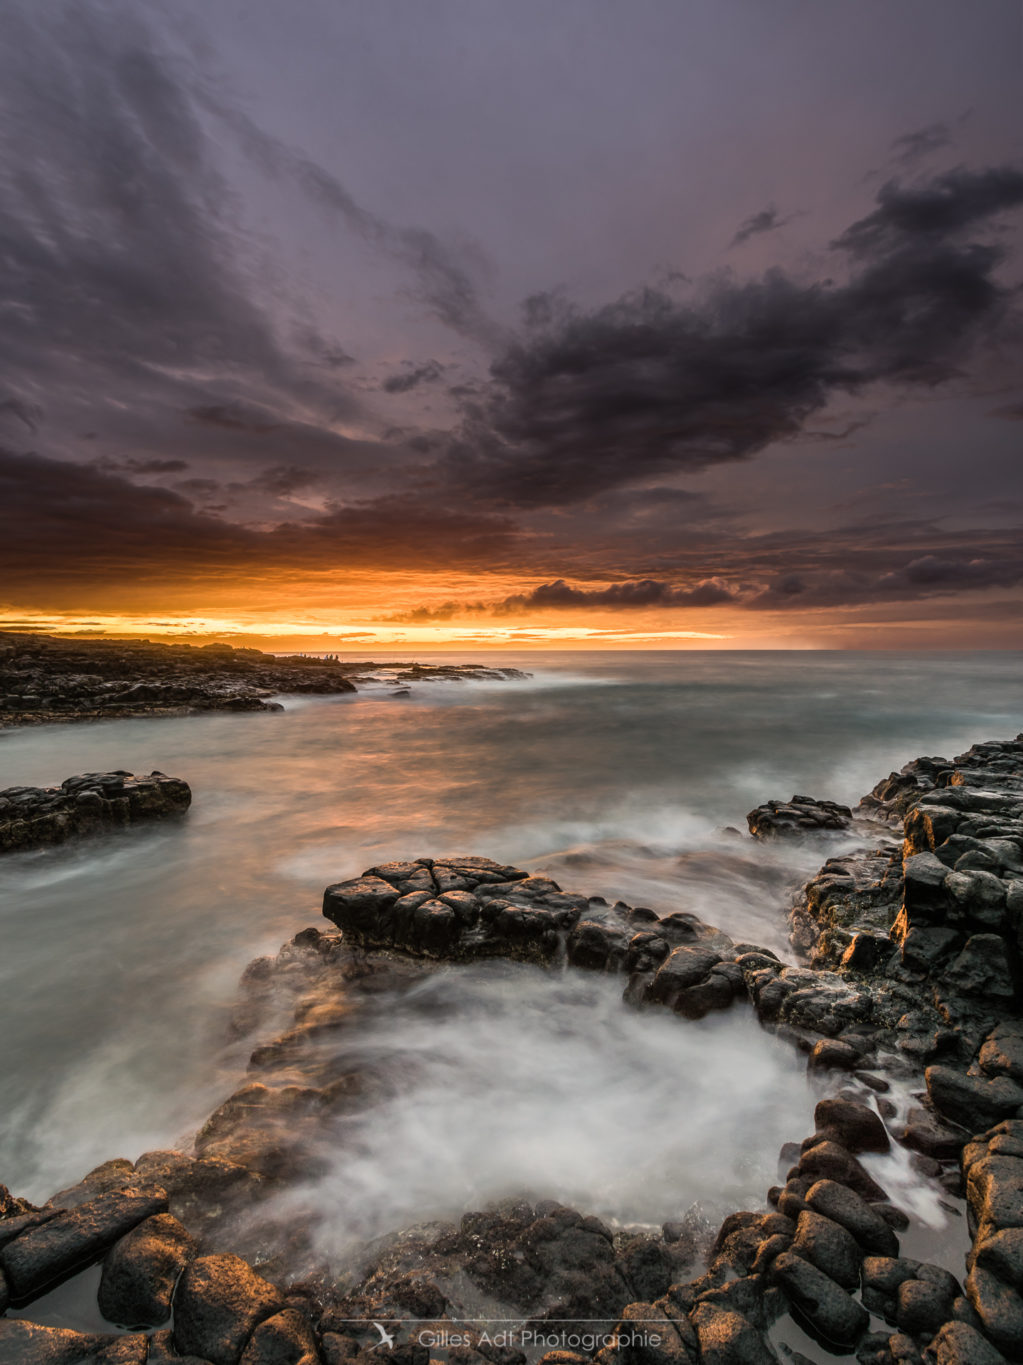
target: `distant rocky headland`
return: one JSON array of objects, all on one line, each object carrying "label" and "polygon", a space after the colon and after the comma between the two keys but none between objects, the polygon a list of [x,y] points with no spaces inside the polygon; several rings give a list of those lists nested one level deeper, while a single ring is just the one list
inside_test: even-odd
[{"label": "distant rocky headland", "polygon": [[[441,1354],[454,1365],[523,1365],[529,1353],[514,1343],[497,1345],[479,1327],[481,1314],[555,1332],[567,1320],[589,1325],[576,1339],[539,1357],[551,1365],[757,1365],[851,1354],[864,1365],[994,1365],[1023,1355],[1023,738],[977,745],[954,760],[920,759],[882,781],[855,810],[803,796],[757,808],[748,819],[755,838],[862,835],[861,848],[829,859],[797,897],[790,916],[794,962],[729,936],[682,909],[669,914],[564,890],[549,878],[478,856],[416,857],[375,866],[324,891],[325,930],[311,926],[244,972],[233,1035],[254,1040],[247,1076],[198,1131],[192,1150],[111,1160],[39,1208],[0,1190],[0,1308],[24,1309],[65,1279],[100,1261],[99,1305],[112,1330],[92,1335],[0,1317],[0,1360],[65,1365],[89,1359],[109,1365],[371,1365],[428,1365],[446,1331],[456,1344]],[[690,1215],[655,1229],[614,1228],[583,1210],[521,1199],[466,1213],[456,1222],[408,1228],[371,1246],[354,1278],[324,1263],[302,1222],[282,1220],[271,1198],[311,1179],[340,1119],[371,1110],[400,1079],[367,1064],[340,1070],[332,1045],[368,1001],[405,991],[435,972],[486,957],[617,976],[632,1007],[673,1012],[680,1028],[713,1012],[745,1007],[803,1055],[820,1091],[813,1133],[782,1148],[777,1177],[758,1208],[733,1211],[715,1228]],[[913,1219],[863,1160],[896,1151],[966,1219],[970,1249],[960,1274],[901,1251]],[[806,1331],[812,1358],[788,1346],[778,1330],[790,1316]]]},{"label": "distant rocky headland", "polygon": [[284,694],[327,695],[353,693],[366,687],[387,688],[386,695],[406,695],[410,685],[427,682],[516,679],[529,676],[519,670],[475,664],[453,665],[357,661],[302,655],[275,656],[258,650],[222,644],[165,644],[144,640],[75,639],[0,631],[0,730],[20,725],[146,716],[188,715],[212,711],[275,711],[283,708],[271,698]]}]

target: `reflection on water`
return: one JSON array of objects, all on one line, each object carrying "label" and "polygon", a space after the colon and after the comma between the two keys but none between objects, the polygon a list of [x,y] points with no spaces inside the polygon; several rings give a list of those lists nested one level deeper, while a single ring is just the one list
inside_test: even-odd
[{"label": "reflection on water", "polygon": [[185,822],[46,853],[6,857],[0,866],[3,944],[0,979],[5,1018],[0,1080],[3,1180],[22,1192],[44,1197],[100,1160],[174,1142],[195,1127],[236,1080],[238,1058],[222,1049],[224,1015],[241,967],[318,917],[322,886],[384,859],[447,851],[473,852],[552,871],[567,887],[664,909],[690,908],[739,937],[782,948],[787,887],[818,865],[822,848],[761,850],[721,831],[766,797],[797,792],[853,801],[880,776],[919,753],[953,752],[980,738],[1017,732],[1022,708],[1019,657],[691,654],[575,655],[499,659],[541,671],[532,683],[422,685],[406,700],[380,694],[289,702],[286,715],[249,714],[33,728],[0,735],[0,785],[56,783],[71,773],[112,768],[173,773],[192,783],[195,806]]}]

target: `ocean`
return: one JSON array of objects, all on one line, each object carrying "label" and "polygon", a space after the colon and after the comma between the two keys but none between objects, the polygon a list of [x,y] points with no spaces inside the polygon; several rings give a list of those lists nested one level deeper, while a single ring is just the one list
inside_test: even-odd
[{"label": "ocean", "polygon": [[[96,770],[165,771],[191,783],[194,803],[187,819],[0,861],[2,1042],[0,1050],[0,1179],[18,1193],[42,1200],[104,1159],[187,1142],[203,1118],[242,1082],[247,1049],[230,1040],[227,1021],[241,969],[320,917],[322,887],[387,859],[456,852],[481,854],[552,874],[565,888],[669,911],[690,909],[734,936],[789,956],[784,915],[794,889],[847,840],[761,847],[746,836],[745,812],[766,799],[799,793],[853,803],[890,770],[923,753],[951,756],[976,741],[1023,729],[1023,671],[1019,654],[636,652],[498,653],[478,660],[530,669],[528,681],[422,683],[401,699],[385,688],[331,698],[284,698],[285,714],[248,713],[29,728],[0,734],[0,785],[54,785],[70,774]],[[778,1146],[807,1132],[815,1098],[796,1054],[738,1009],[694,1024],[628,1010],[614,980],[504,965],[448,969],[422,989],[444,992],[455,1010],[432,1012],[418,999],[392,1009],[357,1046],[417,1057],[406,1093],[374,1113],[311,1202],[330,1211],[323,1238],[343,1243],[517,1192],[561,1198],[614,1220],[648,1222],[679,1215],[714,1190],[729,1209],[757,1199],[775,1178]]]}]

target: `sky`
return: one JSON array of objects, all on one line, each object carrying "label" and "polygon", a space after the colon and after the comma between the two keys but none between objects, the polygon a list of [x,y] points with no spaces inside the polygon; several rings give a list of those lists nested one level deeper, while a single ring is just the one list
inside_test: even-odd
[{"label": "sky", "polygon": [[278,0],[1,0],[0,133],[0,624],[10,629],[156,636],[326,650],[370,647],[1023,648],[1023,338],[1019,228],[1023,206],[1023,14],[1016,0],[868,0],[824,5],[808,0]]}]

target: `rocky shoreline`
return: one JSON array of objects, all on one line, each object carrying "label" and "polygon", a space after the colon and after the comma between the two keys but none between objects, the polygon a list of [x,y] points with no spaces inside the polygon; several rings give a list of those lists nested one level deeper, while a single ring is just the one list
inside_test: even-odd
[{"label": "rocky shoreline", "polygon": [[143,777],[121,770],[111,772],[81,774],[64,780],[58,788],[12,787],[0,790],[0,853],[19,851],[62,843],[82,836],[184,814],[191,804],[191,790],[186,782],[155,771]]},{"label": "rocky shoreline", "polygon": [[[550,879],[480,857],[416,858],[377,866],[324,892],[328,930],[309,928],[244,973],[234,1035],[254,1040],[248,1077],[199,1130],[192,1153],[162,1152],[107,1163],[39,1209],[4,1193],[0,1209],[0,1307],[22,1311],[66,1278],[103,1259],[98,1299],[103,1316],[127,1330],[96,1336],[0,1317],[0,1361],[121,1365],[341,1365],[383,1356],[405,1365],[521,1365],[528,1358],[558,1365],[742,1365],[853,1354],[864,1365],[982,1365],[1023,1356],[1023,737],[978,745],[954,760],[921,759],[886,779],[854,810],[800,796],[750,812],[754,837],[797,837],[809,828],[862,836],[866,847],[828,860],[791,909],[793,965],[679,910],[671,915],[565,891]],[[520,1200],[465,1214],[460,1222],[408,1229],[369,1249],[358,1271],[340,1275],[320,1258],[303,1227],[281,1219],[275,1197],[311,1175],[336,1118],[373,1109],[391,1082],[371,1068],[339,1070],[332,1042],[372,1000],[408,989],[439,966],[494,958],[619,976],[631,1006],[671,1011],[685,1023],[719,1010],[746,1009],[801,1052],[820,1092],[813,1134],[782,1149],[779,1183],[766,1190],[762,1208],[732,1212],[715,1230],[690,1217],[651,1229],[615,1229],[580,1210]],[[900,1253],[912,1219],[868,1169],[875,1154],[900,1151],[967,1221],[971,1247],[961,1275]],[[521,1324],[517,1340],[497,1345],[478,1322],[505,1317]],[[555,1341],[563,1319],[592,1324],[588,1333]],[[786,1344],[786,1320],[802,1328],[801,1349]]]},{"label": "rocky shoreline", "polygon": [[160,644],[145,640],[82,640],[0,631],[0,730],[27,725],[117,718],[194,715],[212,711],[281,711],[276,695],[336,695],[386,687],[388,695],[406,696],[412,686],[426,682],[520,679],[529,676],[519,670],[478,665],[434,665],[411,662],[383,664],[300,655],[280,656],[220,643],[201,646]]}]

